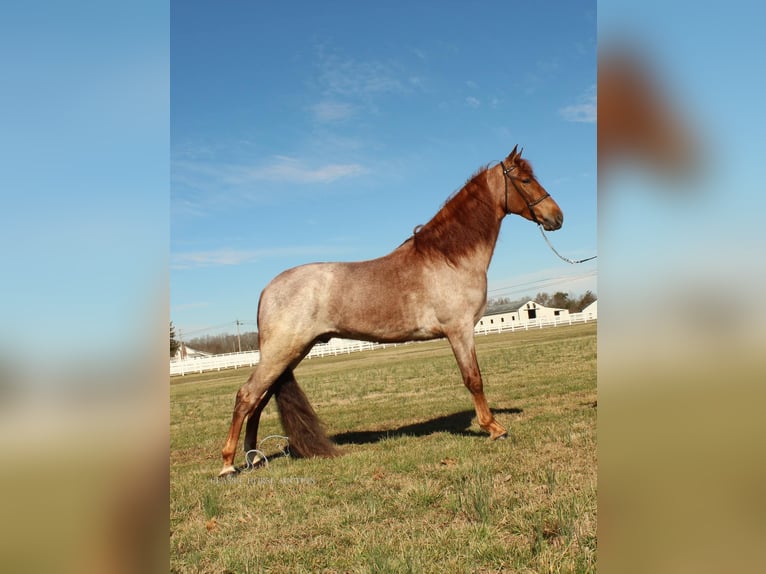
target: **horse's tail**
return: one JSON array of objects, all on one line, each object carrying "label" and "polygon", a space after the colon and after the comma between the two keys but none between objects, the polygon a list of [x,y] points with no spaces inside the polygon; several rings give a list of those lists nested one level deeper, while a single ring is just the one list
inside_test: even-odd
[{"label": "horse's tail", "polygon": [[275,395],[282,425],[285,432],[288,437],[290,452],[294,455],[300,457],[332,457],[337,456],[341,453],[326,435],[323,424],[310,404],[305,394],[298,384],[292,372],[288,370],[283,375],[280,382],[275,389]]}]

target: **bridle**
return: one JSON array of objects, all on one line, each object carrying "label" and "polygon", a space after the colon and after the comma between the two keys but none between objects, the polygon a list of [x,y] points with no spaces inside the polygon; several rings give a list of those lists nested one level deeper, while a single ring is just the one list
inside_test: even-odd
[{"label": "bridle", "polygon": [[516,191],[522,199],[528,208],[532,219],[537,225],[543,225],[537,218],[533,209],[533,207],[540,203],[551,195],[547,191],[539,198],[533,201],[529,200],[516,183],[517,178],[510,173],[516,169],[515,165],[507,169],[503,161],[499,161],[503,171],[505,187],[505,213],[508,214],[510,213],[508,206],[508,181],[510,181]]},{"label": "bridle", "polygon": [[510,180],[514,188],[528,208],[532,219],[537,225],[543,237],[550,248],[559,258],[571,264],[576,264],[585,262],[597,258],[594,256],[579,260],[571,260],[561,255],[550,242],[545,234],[542,223],[538,220],[532,208],[550,196],[547,191],[539,198],[533,201],[529,200],[516,183],[517,177],[509,174],[516,169],[516,166],[506,167],[503,161],[499,161],[502,167],[505,185],[505,215],[509,214],[508,203],[508,181]]}]

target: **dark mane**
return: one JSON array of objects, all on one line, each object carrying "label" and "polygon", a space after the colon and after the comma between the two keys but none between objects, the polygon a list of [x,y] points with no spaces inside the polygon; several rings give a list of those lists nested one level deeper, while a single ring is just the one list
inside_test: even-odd
[{"label": "dark mane", "polygon": [[489,244],[494,245],[499,230],[500,222],[494,205],[489,194],[486,174],[488,167],[484,166],[477,171],[460,190],[447,200],[439,212],[426,224],[415,231],[413,238],[415,251],[429,257],[444,257],[455,266],[460,258],[473,254],[478,245]]}]

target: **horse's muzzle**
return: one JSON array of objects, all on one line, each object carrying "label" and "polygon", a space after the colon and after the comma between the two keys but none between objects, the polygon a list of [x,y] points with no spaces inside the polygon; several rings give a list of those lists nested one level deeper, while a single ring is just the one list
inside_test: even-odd
[{"label": "horse's muzzle", "polygon": [[542,218],[542,224],[543,228],[547,231],[551,231],[556,230],[562,227],[563,223],[563,214],[561,211],[557,211],[555,214],[547,215]]}]

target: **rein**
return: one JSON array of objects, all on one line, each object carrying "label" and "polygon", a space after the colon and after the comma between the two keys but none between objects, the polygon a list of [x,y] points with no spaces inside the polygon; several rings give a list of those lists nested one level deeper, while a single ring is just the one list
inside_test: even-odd
[{"label": "rein", "polygon": [[559,258],[568,263],[572,264],[576,264],[583,263],[596,258],[597,255],[587,258],[579,260],[572,260],[565,257],[558,253],[545,234],[542,226],[538,224],[538,227],[543,237],[550,248]]},{"label": "rein", "polygon": [[532,219],[537,225],[545,241],[554,254],[564,261],[571,264],[577,264],[586,262],[594,259],[598,256],[595,255],[591,257],[579,260],[572,260],[561,255],[555,248],[545,234],[542,224],[537,218],[532,208],[550,196],[547,190],[544,195],[534,201],[530,202],[515,182],[517,178],[510,173],[517,167],[506,168],[504,162],[500,161],[503,171],[505,187],[505,213],[509,215],[508,202],[508,181],[510,180],[514,188],[528,208]]}]

